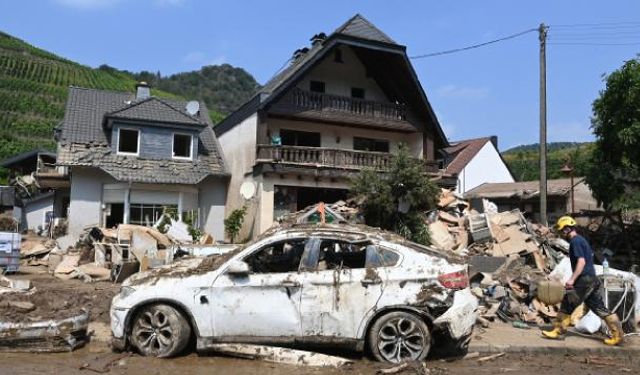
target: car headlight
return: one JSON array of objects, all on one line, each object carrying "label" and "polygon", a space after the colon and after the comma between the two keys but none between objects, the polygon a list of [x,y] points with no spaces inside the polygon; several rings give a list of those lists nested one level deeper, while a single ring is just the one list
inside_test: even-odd
[{"label": "car headlight", "polygon": [[120,290],[120,294],[121,298],[126,298],[130,295],[135,291],[135,288],[134,288],[130,286],[122,286]]}]

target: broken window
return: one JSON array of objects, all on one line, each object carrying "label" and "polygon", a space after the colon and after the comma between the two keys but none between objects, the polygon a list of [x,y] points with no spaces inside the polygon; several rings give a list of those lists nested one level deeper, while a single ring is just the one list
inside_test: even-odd
[{"label": "broken window", "polygon": [[187,134],[173,134],[173,158],[191,158],[192,146],[192,136]]},{"label": "broken window", "polygon": [[373,139],[369,138],[357,137],[353,137],[353,146],[354,150],[371,151],[380,152],[384,152],[388,153],[390,148],[388,140]]},{"label": "broken window", "polygon": [[293,239],[265,245],[266,246],[244,259],[254,273],[276,273],[297,272],[299,267],[307,240],[305,239]]},{"label": "broken window", "polygon": [[147,226],[151,226],[155,224],[165,212],[176,212],[178,206],[174,205],[146,204],[135,204],[130,204],[129,217],[129,223],[132,224]]},{"label": "broken window", "polygon": [[310,81],[310,91],[312,92],[321,93],[325,93],[325,82],[319,81]]},{"label": "broken window", "polygon": [[282,145],[297,146],[316,147],[320,147],[321,143],[321,137],[320,133],[280,129],[280,133]]},{"label": "broken window", "polygon": [[338,269],[350,269],[365,268],[367,247],[371,243],[360,243],[356,244],[337,240],[323,240],[320,245],[317,269],[319,271]]},{"label": "broken window", "polygon": [[131,154],[138,154],[139,138],[139,130],[129,129],[122,129],[122,128],[118,130],[118,153]]},{"label": "broken window", "polygon": [[351,97],[353,98],[364,99],[365,97],[365,90],[362,88],[352,87],[351,90]]}]

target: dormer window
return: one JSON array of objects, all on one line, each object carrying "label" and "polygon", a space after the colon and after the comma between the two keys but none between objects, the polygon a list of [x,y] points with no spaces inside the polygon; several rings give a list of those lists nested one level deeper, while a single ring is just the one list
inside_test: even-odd
[{"label": "dormer window", "polygon": [[118,128],[118,144],[117,146],[118,154],[139,156],[140,136],[140,131],[136,129],[130,129]]},{"label": "dormer window", "polygon": [[188,134],[173,133],[173,141],[172,152],[173,158],[180,159],[192,159],[192,148],[193,136]]}]

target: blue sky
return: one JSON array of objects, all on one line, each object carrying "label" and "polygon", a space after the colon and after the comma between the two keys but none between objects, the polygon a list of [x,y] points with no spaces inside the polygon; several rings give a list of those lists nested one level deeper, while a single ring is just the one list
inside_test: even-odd
[{"label": "blue sky", "polygon": [[[410,56],[472,45],[536,27],[542,22],[550,25],[550,42],[637,44],[631,45],[548,45],[548,136],[550,141],[587,141],[593,139],[589,129],[592,101],[603,87],[602,75],[615,69],[640,52],[640,0],[581,1],[408,1],[284,0],[280,1],[128,0],[23,0],[0,2],[0,29],[40,47],[75,61],[94,67],[104,63],[123,69],[159,71],[164,75],[198,68],[203,65],[225,63],[245,68],[262,84],[288,59],[294,50],[308,44],[310,36],[321,31],[330,32],[356,13],[360,13],[401,44],[406,45]],[[476,50],[413,61],[414,66],[448,137],[452,140],[498,134],[501,149],[538,141],[538,42],[536,32]],[[616,23],[615,27],[553,27],[558,24],[589,24]]]}]

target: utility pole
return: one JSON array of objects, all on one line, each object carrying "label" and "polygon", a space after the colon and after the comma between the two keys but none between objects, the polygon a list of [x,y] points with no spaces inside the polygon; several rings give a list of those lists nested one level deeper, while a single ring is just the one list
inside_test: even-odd
[{"label": "utility pole", "polygon": [[547,159],[547,122],[546,99],[546,40],[548,27],[542,22],[539,27],[540,55],[540,139],[539,143],[540,187],[540,224],[547,226]]}]

